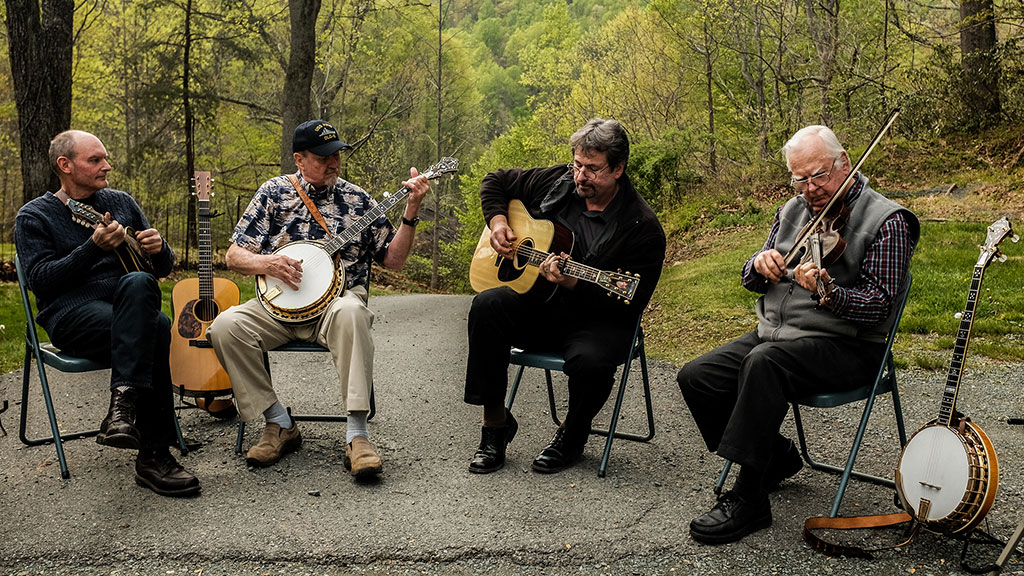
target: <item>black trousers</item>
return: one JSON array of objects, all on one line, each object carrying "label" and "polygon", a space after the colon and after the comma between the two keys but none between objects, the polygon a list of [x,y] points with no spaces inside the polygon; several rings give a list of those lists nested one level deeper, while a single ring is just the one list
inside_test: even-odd
[{"label": "black trousers", "polygon": [[173,395],[169,366],[170,320],[161,310],[161,293],[158,282],[150,273],[134,272],[122,276],[111,301],[95,300],[79,306],[62,318],[50,336],[55,346],[72,355],[111,363],[110,387],[127,386],[137,389],[137,425],[143,447],[167,446],[175,443]]},{"label": "black trousers", "polygon": [[852,339],[811,337],[785,342],[764,342],[755,332],[750,332],[684,365],[676,377],[683,396],[708,449],[733,462],[762,469],[767,465],[791,400],[812,393],[843,390],[871,384],[881,364],[884,344]]},{"label": "black trousers", "polygon": [[465,402],[476,405],[499,405],[504,403],[507,391],[510,350],[513,346],[531,351],[560,353],[565,360],[564,372],[568,375],[569,404],[564,424],[568,432],[585,436],[589,432],[592,421],[610,395],[617,366],[625,361],[635,327],[635,320],[628,326],[589,314],[556,297],[552,303],[541,303],[529,295],[520,295],[505,286],[484,291],[475,297],[470,310],[468,324],[469,349],[465,387]]}]

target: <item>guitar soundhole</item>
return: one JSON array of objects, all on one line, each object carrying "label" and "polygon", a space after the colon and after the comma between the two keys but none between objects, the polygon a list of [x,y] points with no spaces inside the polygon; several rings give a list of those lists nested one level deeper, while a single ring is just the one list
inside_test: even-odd
[{"label": "guitar soundhole", "polygon": [[212,322],[215,317],[219,314],[219,308],[217,304],[213,299],[201,298],[195,302],[194,311],[196,318],[203,322]]},{"label": "guitar soundhole", "polygon": [[529,239],[521,241],[520,248],[513,256],[514,260],[506,258],[498,258],[497,263],[498,268],[497,273],[497,277],[500,282],[505,283],[513,282],[522,275],[529,261],[528,250],[523,248],[533,248],[533,241]]}]

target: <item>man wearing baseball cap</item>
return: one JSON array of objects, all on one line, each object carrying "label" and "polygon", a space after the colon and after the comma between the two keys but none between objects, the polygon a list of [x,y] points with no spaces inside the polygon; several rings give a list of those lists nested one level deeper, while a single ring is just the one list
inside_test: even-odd
[{"label": "man wearing baseball cap", "polygon": [[[260,441],[249,449],[245,458],[251,466],[264,467],[275,463],[283,456],[299,448],[302,440],[298,426],[277,397],[263,359],[267,351],[294,340],[316,342],[330,349],[338,375],[342,398],[347,411],[345,465],[355,477],[372,477],[382,472],[382,462],[370,442],[367,430],[374,347],[370,330],[374,316],[366,304],[371,259],[393,270],[402,268],[412,248],[420,205],[429,189],[427,178],[411,167],[411,178],[401,184],[410,189],[401,222],[397,229],[384,214],[370,224],[364,231],[335,253],[344,269],[343,292],[325,305],[321,314],[301,322],[284,322],[271,315],[256,298],[220,313],[206,332],[232,382],[234,397],[240,417],[250,421],[262,413],[266,425]],[[323,240],[340,234],[377,206],[373,198],[363,189],[339,177],[340,151],[352,148],[341,140],[336,129],[323,119],[300,123],[293,135],[293,156],[298,169],[296,174],[274,177],[258,189],[234,230],[225,260],[230,269],[246,275],[258,275],[285,285],[281,291],[300,290],[304,272],[311,278],[335,273],[333,268],[325,270],[306,262],[275,252],[287,244],[304,240]]]}]

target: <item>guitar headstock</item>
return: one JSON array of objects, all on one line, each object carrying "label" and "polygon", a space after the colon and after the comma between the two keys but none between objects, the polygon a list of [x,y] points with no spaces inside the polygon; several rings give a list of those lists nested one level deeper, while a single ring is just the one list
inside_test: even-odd
[{"label": "guitar headstock", "polygon": [[429,168],[424,174],[427,178],[432,180],[438,178],[444,174],[456,172],[459,167],[459,159],[452,157],[445,157]]},{"label": "guitar headstock", "polygon": [[212,188],[213,180],[210,171],[195,171],[192,180],[192,193],[196,196],[198,200],[204,201],[209,200],[212,195]]},{"label": "guitar headstock", "polygon": [[1002,262],[1006,260],[1006,256],[999,251],[998,247],[1001,242],[1008,237],[1015,243],[1019,241],[1019,237],[1013,232],[1011,224],[1006,216],[1004,216],[989,226],[987,235],[985,245],[981,246],[981,252],[976,266],[986,267],[990,263],[992,259],[996,259]]},{"label": "guitar headstock", "polygon": [[609,296],[620,297],[627,305],[633,299],[640,280],[639,276],[633,275],[628,272],[611,272],[601,271],[597,279],[596,283],[609,292]]},{"label": "guitar headstock", "polygon": [[96,223],[106,223],[105,217],[90,206],[69,198],[66,204],[71,212],[72,219],[76,222],[88,228],[92,228]]}]

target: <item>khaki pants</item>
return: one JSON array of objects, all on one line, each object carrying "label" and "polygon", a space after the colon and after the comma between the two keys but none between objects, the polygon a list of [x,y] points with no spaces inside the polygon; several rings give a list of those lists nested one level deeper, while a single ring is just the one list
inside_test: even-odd
[{"label": "khaki pants", "polygon": [[342,398],[348,412],[368,411],[373,367],[374,346],[370,330],[375,316],[366,305],[367,294],[364,287],[357,286],[335,299],[317,321],[303,324],[282,323],[268,314],[256,298],[221,312],[207,330],[207,335],[230,378],[237,408],[243,420],[252,420],[278,401],[270,376],[264,364],[264,355],[267,351],[294,340],[317,342],[330,350],[338,375]]}]

